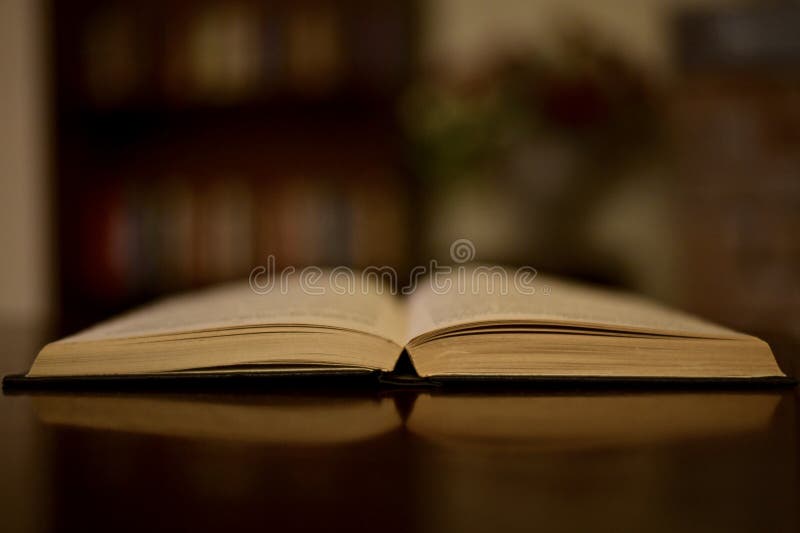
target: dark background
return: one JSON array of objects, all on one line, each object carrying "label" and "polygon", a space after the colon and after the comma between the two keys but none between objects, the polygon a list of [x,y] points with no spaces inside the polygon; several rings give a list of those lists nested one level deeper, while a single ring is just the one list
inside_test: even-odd
[{"label": "dark background", "polygon": [[242,277],[272,254],[283,265],[391,265],[404,277],[413,265],[449,259],[449,243],[463,237],[476,243],[477,260],[517,264],[640,291],[784,346],[800,339],[800,32],[798,3],[725,1],[481,2],[473,0],[361,1],[127,1],[4,2],[4,16],[2,153],[2,316],[11,321],[48,325],[53,335],[74,330],[165,293]]},{"label": "dark background", "polygon": [[[43,342],[161,295],[246,275],[272,253],[280,265],[392,265],[403,277],[415,264],[447,260],[454,239],[471,239],[480,261],[498,261],[631,289],[768,339],[786,372],[796,374],[800,325],[800,3],[730,0],[354,0],[114,1],[0,0],[0,374],[24,372]],[[542,390],[453,395],[383,391],[262,391],[0,395],[0,520],[7,531],[186,529],[367,530],[798,531],[797,390],[653,389]]]}]

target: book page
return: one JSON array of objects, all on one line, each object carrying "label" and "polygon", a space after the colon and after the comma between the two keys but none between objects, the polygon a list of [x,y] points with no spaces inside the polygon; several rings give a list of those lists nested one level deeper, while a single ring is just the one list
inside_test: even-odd
[{"label": "book page", "polygon": [[401,344],[407,327],[402,303],[386,291],[378,291],[374,285],[367,286],[356,283],[342,294],[337,293],[327,282],[320,281],[311,288],[294,276],[282,287],[278,282],[273,289],[263,294],[256,293],[247,282],[227,284],[164,299],[102,323],[75,335],[63,339],[58,343],[97,341],[259,326],[310,326],[335,328],[367,333]]},{"label": "book page", "polygon": [[527,324],[583,327],[610,331],[631,332],[710,338],[729,338],[743,335],[678,311],[672,310],[638,296],[570,282],[557,278],[538,275],[526,280],[512,269],[482,266],[454,267],[452,275],[440,276],[438,280],[423,279],[409,301],[409,322],[408,341],[427,337],[436,332],[484,324]]}]

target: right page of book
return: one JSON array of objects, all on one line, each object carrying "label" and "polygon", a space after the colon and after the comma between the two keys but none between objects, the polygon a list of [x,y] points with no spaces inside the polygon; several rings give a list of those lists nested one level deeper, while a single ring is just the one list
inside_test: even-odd
[{"label": "right page of book", "polygon": [[434,274],[420,280],[415,292],[409,299],[409,322],[408,341],[428,336],[435,332],[481,325],[524,324],[546,326],[591,328],[617,332],[644,333],[718,339],[740,337],[744,335],[628,293],[613,291],[540,274],[530,269],[520,271],[502,266],[455,266],[450,273]]}]

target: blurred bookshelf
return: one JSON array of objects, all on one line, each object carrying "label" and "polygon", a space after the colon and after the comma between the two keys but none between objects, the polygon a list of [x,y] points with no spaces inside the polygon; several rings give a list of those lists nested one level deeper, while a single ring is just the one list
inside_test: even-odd
[{"label": "blurred bookshelf", "polygon": [[685,11],[674,20],[674,36],[682,80],[675,93],[674,132],[682,210],[679,214],[685,260],[687,305],[700,314],[761,336],[775,346],[800,340],[800,241],[797,237],[800,224],[800,103],[800,6],[794,3],[778,2],[761,5]]},{"label": "blurred bookshelf", "polygon": [[396,116],[397,105],[414,70],[418,9],[413,1],[253,0],[192,2],[184,0],[114,1],[82,0],[68,3],[52,1],[49,6],[55,125],[54,140],[56,227],[62,329],[70,331],[163,294],[245,276],[273,254],[280,265],[393,265],[402,271],[410,264],[413,184],[403,166],[403,133]]}]

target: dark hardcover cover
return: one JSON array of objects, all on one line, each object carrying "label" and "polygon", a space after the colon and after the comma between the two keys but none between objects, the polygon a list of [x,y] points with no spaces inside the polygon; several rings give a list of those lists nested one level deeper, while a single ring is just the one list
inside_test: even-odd
[{"label": "dark hardcover cover", "polygon": [[81,390],[86,389],[127,390],[220,389],[263,390],[292,388],[337,389],[352,387],[377,387],[379,371],[365,369],[364,371],[350,370],[332,370],[318,373],[302,372],[225,372],[194,374],[183,374],[175,373],[124,375],[31,377],[21,374],[5,376],[2,383],[4,392],[19,392],[39,390]]},{"label": "dark hardcover cover", "polygon": [[574,376],[445,376],[424,378],[408,373],[381,372],[366,370],[362,371],[345,370],[320,373],[299,372],[265,373],[254,372],[187,374],[143,374],[139,375],[30,377],[23,375],[8,375],[3,380],[3,390],[8,393],[41,390],[82,390],[87,389],[128,390],[228,389],[262,391],[296,388],[323,390],[355,388],[399,389],[457,389],[461,390],[514,389],[593,388],[621,387],[626,388],[744,388],[789,387],[796,385],[796,381],[789,377],[727,378],[702,378]]}]

